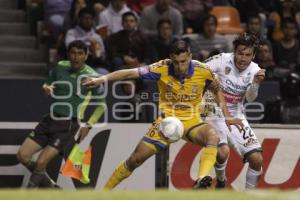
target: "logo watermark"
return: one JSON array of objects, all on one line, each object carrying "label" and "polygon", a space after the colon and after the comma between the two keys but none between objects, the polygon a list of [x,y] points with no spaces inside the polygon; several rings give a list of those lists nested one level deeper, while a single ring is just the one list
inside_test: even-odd
[{"label": "logo watermark", "polygon": [[[83,118],[80,108],[84,107],[93,106],[97,107],[100,106],[107,110],[104,113],[103,122],[97,124],[97,126],[104,126],[109,122],[108,111],[110,112],[113,119],[121,122],[125,122],[129,120],[133,120],[140,121],[141,117],[140,113],[146,109],[152,113],[145,113],[152,116],[155,120],[158,116],[158,113],[162,110],[167,111],[167,116],[179,116],[183,120],[188,120],[196,117],[200,117],[204,113],[209,116],[207,120],[212,119],[209,117],[214,116],[214,120],[217,118],[224,118],[220,109],[215,102],[208,101],[196,102],[194,101],[201,98],[195,94],[188,95],[174,94],[170,91],[166,93],[164,97],[163,94],[158,92],[149,93],[147,92],[143,92],[139,94],[139,101],[129,101],[135,98],[135,83],[128,81],[116,81],[112,83],[111,87],[108,86],[107,80],[100,88],[91,89],[95,91],[88,97],[96,102],[84,102],[87,96],[88,89],[81,85],[82,80],[87,76],[80,76],[78,79],[76,89],[74,90],[73,86],[70,82],[64,81],[59,81],[52,83],[57,87],[64,87],[70,92],[66,95],[57,95],[51,94],[52,97],[61,101],[65,100],[67,102],[55,102],[50,106],[51,116],[56,120],[65,120],[74,117],[74,112],[72,104],[67,101],[75,94],[77,97],[81,98],[83,102],[77,107],[77,117],[82,125],[81,119]],[[264,106],[261,102],[244,103],[244,105],[240,103],[232,105],[228,105],[228,109],[232,116],[237,118],[241,117],[249,120],[258,121],[264,119]],[[69,115],[65,117],[59,117],[55,116],[54,111],[56,106],[65,106],[68,111]],[[97,102],[100,99],[105,99],[108,95],[109,87],[112,90],[110,94],[112,99],[118,100],[114,103],[109,102],[111,106],[109,111],[107,109],[107,105],[102,102]],[[117,92],[123,90],[117,89],[127,83],[131,89],[132,88],[131,92],[128,94]],[[165,102],[159,102],[160,98]]]}]

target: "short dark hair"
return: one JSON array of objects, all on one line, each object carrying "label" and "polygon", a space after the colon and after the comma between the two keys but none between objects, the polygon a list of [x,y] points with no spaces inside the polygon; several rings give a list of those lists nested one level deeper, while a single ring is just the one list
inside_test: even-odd
[{"label": "short dark hair", "polygon": [[272,52],[273,50],[272,43],[266,39],[262,40],[259,42],[259,48],[260,48],[264,45],[268,46],[268,47]]},{"label": "short dark hair", "polygon": [[131,16],[133,16],[137,22],[138,20],[138,19],[135,13],[131,11],[127,11],[129,12],[124,12],[126,13],[122,14],[122,23],[124,21],[126,17]]},{"label": "short dark hair", "polygon": [[248,33],[243,33],[241,34],[237,37],[235,38],[233,42],[234,50],[236,50],[236,49],[239,45],[243,45],[247,47],[253,47],[254,51],[255,52],[256,52],[259,46],[259,40],[254,34]]},{"label": "short dark hair", "polygon": [[166,18],[164,18],[160,19],[157,23],[157,24],[156,28],[159,29],[161,25],[165,24],[165,23],[170,25],[171,27],[172,25],[172,21],[170,19]]},{"label": "short dark hair", "polygon": [[218,22],[217,23],[217,19],[214,15],[208,14],[204,16],[202,20],[202,22],[203,26],[205,22],[209,20],[213,20],[216,26],[217,26]]},{"label": "short dark hair", "polygon": [[266,45],[270,47],[272,47],[272,46],[271,42],[266,39],[262,40],[259,42],[259,45]]},{"label": "short dark hair", "polygon": [[187,41],[180,39],[179,40],[175,40],[171,45],[170,54],[172,54],[179,55],[179,54],[187,52],[190,53],[190,47]]},{"label": "short dark hair", "polygon": [[84,50],[84,51],[86,55],[88,51],[88,47],[87,46],[83,41],[79,40],[75,40],[69,44],[67,51],[70,52],[71,49],[75,47],[76,48]]},{"label": "short dark hair", "polygon": [[92,16],[93,17],[95,17],[95,13],[93,12],[94,11],[89,8],[89,7],[85,7],[81,9],[78,14],[78,18],[81,18],[83,15],[88,14]]},{"label": "short dark hair", "polygon": [[261,21],[261,16],[260,18],[259,14],[255,13],[250,13],[247,17],[247,23],[249,23],[250,19],[259,19],[260,23]]}]

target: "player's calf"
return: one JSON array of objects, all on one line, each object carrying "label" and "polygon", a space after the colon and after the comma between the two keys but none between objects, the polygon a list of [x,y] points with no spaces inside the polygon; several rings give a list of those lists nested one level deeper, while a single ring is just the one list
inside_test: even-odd
[{"label": "player's calf", "polygon": [[217,161],[214,166],[216,175],[216,188],[222,189],[220,188],[225,188],[226,183],[226,179],[225,170],[227,163],[227,161],[223,162],[225,163],[220,163]]},{"label": "player's calf", "polygon": [[136,155],[131,155],[126,161],[126,165],[128,169],[128,170],[132,172],[133,171],[137,168],[143,164],[144,160],[140,157],[139,157]]},{"label": "player's calf", "polygon": [[220,188],[225,188],[226,182],[226,176],[225,171],[227,163],[227,161],[229,154],[229,148],[227,144],[219,145],[218,149],[217,160],[214,166],[216,175],[216,188],[222,189]]},{"label": "player's calf", "polygon": [[262,173],[262,162],[263,160],[261,152],[253,152],[247,159],[247,160],[249,163],[248,169],[246,175],[246,183],[245,188],[248,189],[255,189],[258,181]]}]

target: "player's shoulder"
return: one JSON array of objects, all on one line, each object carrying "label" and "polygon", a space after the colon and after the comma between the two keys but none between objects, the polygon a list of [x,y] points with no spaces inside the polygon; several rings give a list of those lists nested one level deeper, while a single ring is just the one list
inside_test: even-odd
[{"label": "player's shoulder", "polygon": [[261,68],[260,68],[258,64],[252,61],[250,64],[249,69],[254,73],[258,72]]},{"label": "player's shoulder", "polygon": [[205,60],[204,59],[204,63],[207,63],[214,60],[222,59],[226,59],[230,58],[231,54],[232,53],[220,53],[216,55],[210,57]]},{"label": "player's shoulder", "polygon": [[98,75],[98,74],[91,66],[87,65],[86,64],[83,72],[83,73],[87,75]]},{"label": "player's shoulder", "polygon": [[162,60],[161,60],[152,64],[148,67],[150,67],[150,69],[154,70],[152,69],[161,70],[168,68],[172,63],[171,59],[164,59]]},{"label": "player's shoulder", "polygon": [[71,68],[71,66],[70,61],[66,60],[62,60],[60,61],[59,61],[54,69],[57,70],[62,71],[63,70],[67,70]]},{"label": "player's shoulder", "polygon": [[206,63],[198,61],[199,60],[193,60],[191,61],[194,66],[195,69],[200,71],[203,72],[212,73],[211,69],[209,67]]}]

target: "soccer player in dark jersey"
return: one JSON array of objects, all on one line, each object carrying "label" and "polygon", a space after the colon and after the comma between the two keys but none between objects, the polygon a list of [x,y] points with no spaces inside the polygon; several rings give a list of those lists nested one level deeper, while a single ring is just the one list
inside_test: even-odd
[{"label": "soccer player in dark jersey", "polygon": [[[182,40],[177,40],[172,45],[170,59],[166,59],[150,65],[137,68],[117,71],[98,78],[87,78],[82,84],[88,87],[94,87],[103,83],[108,80],[136,79],[137,78],[148,79],[157,81],[160,94],[159,103],[159,109],[161,113],[164,113],[165,117],[174,116],[178,118],[183,123],[184,129],[183,139],[194,144],[201,145],[205,147],[200,159],[200,165],[197,178],[194,188],[208,188],[211,184],[212,180],[209,174],[216,160],[217,150],[217,146],[219,139],[215,130],[209,125],[203,122],[200,117],[202,105],[201,104],[202,97],[206,90],[210,90],[216,95],[217,101],[221,106],[225,116],[227,116],[226,123],[228,126],[242,124],[239,120],[231,118],[229,113],[224,103],[224,98],[222,93],[210,70],[203,63],[197,64],[193,59],[188,44]],[[167,147],[171,142],[166,139],[161,133],[158,128],[163,118],[159,117],[153,124],[127,160],[120,163],[104,186],[104,188],[109,190],[115,187],[126,178],[130,176],[133,171],[149,158]]]},{"label": "soccer player in dark jersey", "polygon": [[[81,41],[77,40],[72,42],[68,48],[68,52],[69,60],[61,61],[58,64],[50,73],[48,78],[43,85],[43,89],[46,95],[51,95],[55,101],[51,104],[50,113],[44,116],[42,120],[29,135],[25,140],[18,151],[17,157],[20,162],[32,172],[29,182],[28,187],[34,188],[37,187],[57,187],[56,183],[52,180],[50,178],[45,171],[48,163],[58,155],[63,150],[79,129],[79,138],[81,142],[89,132],[92,127],[98,120],[105,111],[105,104],[104,99],[98,97],[98,103],[96,108],[86,124],[86,125],[80,128],[79,120],[83,118],[84,112],[89,102],[93,95],[99,95],[98,89],[88,90],[80,85],[81,78],[85,76],[99,76],[91,67],[85,64],[87,57],[87,46]],[[32,156],[39,151],[41,151],[36,161],[32,161]]]}]

